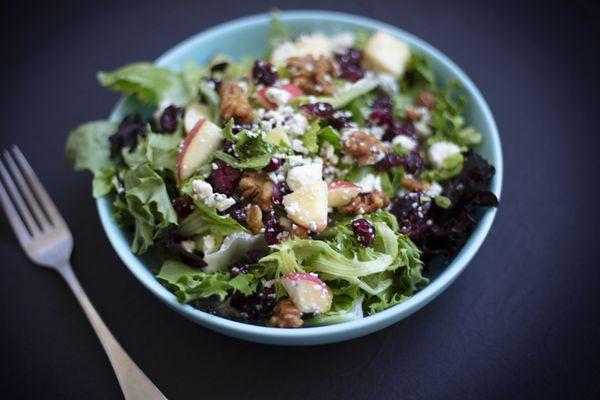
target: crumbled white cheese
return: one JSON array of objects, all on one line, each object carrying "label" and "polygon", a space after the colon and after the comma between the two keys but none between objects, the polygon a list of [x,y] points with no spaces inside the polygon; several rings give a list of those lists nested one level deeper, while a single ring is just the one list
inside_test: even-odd
[{"label": "crumbled white cheese", "polygon": [[334,146],[330,143],[328,142],[324,142],[321,146],[320,153],[321,157],[328,161],[332,164],[336,165],[339,161],[339,157],[335,154],[335,150]]},{"label": "crumbled white cheese", "polygon": [[441,195],[442,193],[443,188],[442,187],[439,183],[435,182],[433,182],[429,188],[424,194],[430,197],[435,197]]},{"label": "crumbled white cheese", "polygon": [[293,137],[302,135],[307,130],[309,123],[306,117],[289,106],[283,106],[273,110],[271,110],[265,113],[262,118],[261,125],[263,129],[268,131],[274,128],[279,127],[283,128],[286,132],[290,133]]},{"label": "crumbled white cheese", "polygon": [[361,187],[361,193],[367,193],[375,191],[382,191],[381,184],[381,178],[372,174],[367,174],[356,184]]},{"label": "crumbled white cheese", "polygon": [[312,163],[310,164],[294,167],[288,172],[287,181],[286,181],[290,189],[294,191],[299,189],[300,187],[323,181],[322,173],[323,169],[323,165],[320,163]]},{"label": "crumbled white cheese", "polygon": [[460,147],[454,143],[448,142],[439,142],[432,144],[428,151],[428,155],[430,163],[436,168],[443,168],[444,164],[443,163],[446,158],[454,155],[460,153]]},{"label": "crumbled white cheese", "polygon": [[213,194],[213,190],[212,186],[208,183],[204,181],[197,179],[196,179],[192,181],[192,188],[194,192],[196,197],[199,199],[205,199]]},{"label": "crumbled white cheese", "polygon": [[216,243],[215,238],[211,235],[206,235],[202,238],[203,248],[204,255],[212,253],[216,250]]},{"label": "crumbled white cheese", "polygon": [[220,211],[224,211],[232,206],[237,202],[232,198],[226,196],[225,194],[215,193],[210,196],[204,199],[204,201],[207,206],[215,208]]},{"label": "crumbled white cheese", "polygon": [[408,151],[412,151],[416,148],[417,144],[416,140],[408,136],[404,135],[397,135],[399,136],[394,137],[392,141],[393,146],[394,145],[400,145],[404,150]]},{"label": "crumbled white cheese", "polygon": [[192,251],[193,253],[196,247],[196,243],[194,241],[190,240],[182,240],[180,243],[180,244],[183,248],[185,250],[191,253]]},{"label": "crumbled white cheese", "polygon": [[429,124],[431,120],[431,115],[429,109],[425,107],[415,107],[409,106],[412,112],[416,114],[417,119],[414,123],[415,130],[423,137],[428,137],[432,132],[431,128]]},{"label": "crumbled white cheese", "polygon": [[265,95],[267,99],[278,106],[287,105],[293,96],[288,91],[275,87],[270,87],[265,91]]},{"label": "crumbled white cheese", "polygon": [[299,139],[293,139],[292,142],[292,148],[295,152],[304,154],[308,154],[309,150],[305,147],[304,146],[303,142]]},{"label": "crumbled white cheese", "polygon": [[375,137],[380,140],[382,140],[381,139],[385,132],[385,128],[384,128],[380,126],[374,126],[369,129],[371,135]]}]

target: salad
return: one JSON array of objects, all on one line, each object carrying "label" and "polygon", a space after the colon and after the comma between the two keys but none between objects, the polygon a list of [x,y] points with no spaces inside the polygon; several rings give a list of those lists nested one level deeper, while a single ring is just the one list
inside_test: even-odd
[{"label": "salad", "polygon": [[128,96],[137,111],[119,121],[103,120],[82,124],[68,136],[65,159],[77,170],[87,169],[93,173],[93,197],[112,196],[115,222],[131,233],[131,251],[139,255],[150,251],[163,263],[154,271],[157,279],[183,302],[209,313],[249,323],[284,328],[333,324],[358,319],[401,303],[428,284],[427,271],[433,261],[449,262],[465,243],[477,224],[478,208],[498,206],[496,196],[487,190],[495,168],[472,149],[482,137],[463,117],[464,103],[456,83],[439,84],[426,58],[386,32],[345,32],[328,36],[317,32],[292,37],[277,19],[272,21],[269,53],[262,57],[237,60],[217,53],[206,66],[189,63],[178,72],[143,61],[98,74],[100,85]]}]

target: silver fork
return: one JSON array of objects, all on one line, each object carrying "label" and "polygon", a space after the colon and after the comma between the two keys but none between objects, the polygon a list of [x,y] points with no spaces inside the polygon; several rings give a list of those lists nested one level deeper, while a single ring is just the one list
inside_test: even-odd
[{"label": "silver fork", "polygon": [[8,169],[0,159],[0,174],[7,187],[0,182],[0,200],[19,242],[27,255],[35,264],[54,269],[62,276],[74,293],[102,344],[112,365],[125,398],[129,400],[166,400],[166,398],[131,359],[112,335],[94,308],[73,272],[69,261],[73,246],[73,240],[70,230],[29,164],[19,149],[14,145],[11,152],[5,150],[4,155]]}]

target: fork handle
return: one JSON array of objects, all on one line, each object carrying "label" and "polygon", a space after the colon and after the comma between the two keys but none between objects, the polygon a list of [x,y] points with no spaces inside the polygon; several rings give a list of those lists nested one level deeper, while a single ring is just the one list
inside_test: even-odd
[{"label": "fork handle", "polygon": [[75,295],[96,333],[109,359],[117,377],[122,391],[126,400],[166,400],[166,398],[135,363],[131,359],[123,349],[108,329],[88,298],[75,275],[70,264],[67,264],[58,270]]}]

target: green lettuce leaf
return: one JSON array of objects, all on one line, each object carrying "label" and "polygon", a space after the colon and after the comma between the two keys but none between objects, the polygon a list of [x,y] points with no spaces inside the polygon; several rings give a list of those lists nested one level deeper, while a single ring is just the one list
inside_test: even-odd
[{"label": "green lettuce leaf", "polygon": [[303,145],[308,151],[311,155],[312,154],[316,153],[319,149],[317,141],[318,137],[318,133],[320,129],[320,127],[318,119],[314,119],[311,123],[309,127],[305,133],[301,137]]},{"label": "green lettuce leaf", "polygon": [[109,121],[101,120],[86,123],[78,127],[70,133],[66,143],[65,160],[68,164],[78,171],[86,169],[94,173],[99,170],[113,167],[117,164],[111,157],[111,151],[109,137],[117,131],[117,123]]},{"label": "green lettuce leaf", "polygon": [[162,266],[159,273],[156,277],[167,287],[174,292],[180,302],[184,303],[188,303],[199,298],[209,297],[215,295],[219,296],[223,301],[229,292],[237,292],[248,295],[254,292],[258,283],[252,274],[241,274],[231,279],[230,273],[220,272],[207,274],[198,269],[189,266],[179,261],[173,260],[167,260]]},{"label": "green lettuce leaf", "polygon": [[110,89],[121,93],[127,95],[133,94],[143,103],[156,106],[165,105],[172,105],[183,106],[189,101],[191,97],[180,74],[166,68],[159,67],[147,62],[139,62],[130,64],[111,72],[99,72],[97,77],[100,84]]},{"label": "green lettuce leaf", "polygon": [[212,235],[215,239],[216,243],[220,245],[225,237],[235,232],[244,232],[248,233],[248,230],[228,215],[219,215],[216,210],[207,206],[201,201],[195,201],[196,209],[182,221],[179,228],[182,234],[186,236],[200,236],[208,234]]},{"label": "green lettuce leaf", "polygon": [[117,124],[110,121],[95,121],[81,125],[71,132],[67,140],[65,154],[65,162],[70,165],[77,171],[86,169],[92,172],[94,176],[92,184],[93,192],[93,196],[97,198],[105,195],[118,188],[118,182],[116,178],[116,162],[111,157],[111,152],[109,138],[117,130]]},{"label": "green lettuce leaf", "polygon": [[125,164],[131,168],[135,168],[143,164],[148,163],[155,170],[159,171],[168,170],[176,174],[176,165],[179,152],[179,147],[184,135],[183,121],[179,121],[178,128],[174,133],[155,133],[151,131],[151,126],[148,125],[146,137],[138,137],[138,144],[133,152],[126,148],[122,149],[122,156]]},{"label": "green lettuce leaf", "polygon": [[430,182],[444,180],[451,178],[459,174],[462,170],[464,158],[460,152],[451,156],[446,157],[443,161],[443,167],[438,169],[427,170],[422,173],[422,178],[425,180]]},{"label": "green lettuce leaf", "polygon": [[125,197],[128,211],[135,218],[135,225],[132,249],[134,253],[144,253],[153,243],[156,236],[169,226],[177,223],[177,216],[171,204],[163,179],[147,164],[143,164],[129,171],[124,175]]}]

